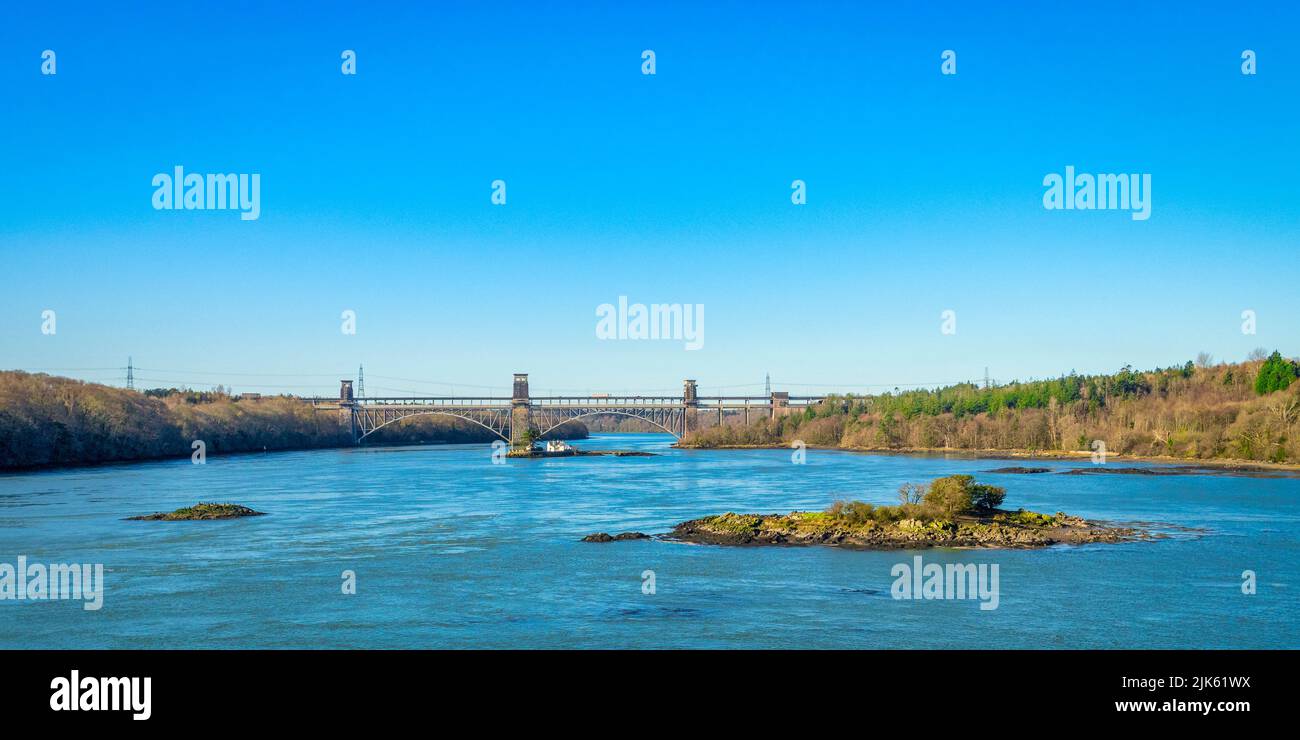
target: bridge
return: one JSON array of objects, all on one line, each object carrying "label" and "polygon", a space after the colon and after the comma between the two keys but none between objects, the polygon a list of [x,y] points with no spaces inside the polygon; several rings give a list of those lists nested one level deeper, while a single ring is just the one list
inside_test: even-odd
[{"label": "bridge", "polygon": [[319,410],[338,410],[350,424],[354,441],[358,444],[381,428],[408,418],[424,415],[443,415],[464,420],[486,428],[510,444],[513,449],[522,449],[567,422],[602,414],[620,415],[640,419],[678,438],[697,428],[715,414],[719,425],[723,423],[725,414],[741,414],[745,422],[764,415],[772,418],[805,408],[822,400],[819,396],[792,396],[783,392],[774,392],[767,396],[699,396],[695,379],[684,380],[682,396],[605,395],[532,397],[529,393],[528,374],[516,373],[513,377],[513,388],[511,397],[354,397],[351,380],[342,380],[339,398],[306,398]]}]

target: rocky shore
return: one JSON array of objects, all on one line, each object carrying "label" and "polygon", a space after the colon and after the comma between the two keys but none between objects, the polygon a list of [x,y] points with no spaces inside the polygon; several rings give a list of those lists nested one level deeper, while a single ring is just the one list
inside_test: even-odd
[{"label": "rocky shore", "polygon": [[993,510],[986,513],[959,516],[951,520],[926,521],[910,519],[884,523],[874,521],[850,522],[826,512],[797,512],[765,515],[728,513],[684,522],[676,526],[664,539],[700,544],[725,545],[823,545],[859,549],[907,549],[938,547],[1022,549],[1064,544],[1112,543],[1149,538],[1148,534],[1138,529],[1109,526],[1060,513],[1049,515],[1026,511]]}]

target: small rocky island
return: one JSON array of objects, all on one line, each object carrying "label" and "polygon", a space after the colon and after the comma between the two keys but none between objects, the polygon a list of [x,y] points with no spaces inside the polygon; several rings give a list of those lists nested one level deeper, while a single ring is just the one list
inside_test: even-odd
[{"label": "small rocky island", "polygon": [[604,532],[598,532],[584,537],[581,542],[595,542],[599,543],[619,541],[650,539],[649,535],[638,532],[624,532],[614,536]]},{"label": "small rocky island", "polygon": [[956,475],[932,481],[928,486],[905,484],[899,490],[899,506],[877,506],[859,501],[837,502],[825,511],[767,515],[726,513],[685,522],[676,526],[664,539],[691,543],[723,545],[824,545],[863,549],[885,549],[942,547],[965,548],[1037,548],[1060,544],[1114,543],[1147,537],[1137,529],[1109,526],[1061,513],[1049,515],[1024,510],[1010,511],[999,508],[1006,493],[1001,487],[977,484],[970,475]]},{"label": "small rocky island", "polygon": [[546,458],[569,457],[598,457],[602,456],[615,457],[648,457],[657,456],[657,454],[643,451],[608,450],[580,450],[573,447],[566,450],[553,451],[534,449],[510,452],[507,456],[511,458]]},{"label": "small rocky island", "polygon": [[161,512],[147,515],[128,517],[128,520],[151,521],[182,521],[217,520],[256,516],[261,516],[265,514],[240,505],[225,503],[200,503],[194,506],[178,509],[172,512]]},{"label": "small rocky island", "polygon": [[658,456],[654,453],[640,451],[618,450],[585,450],[574,447],[562,440],[548,440],[540,444],[531,441],[519,449],[512,449],[506,456],[513,458],[544,458],[567,457],[596,457],[600,456],[623,457],[647,457]]}]

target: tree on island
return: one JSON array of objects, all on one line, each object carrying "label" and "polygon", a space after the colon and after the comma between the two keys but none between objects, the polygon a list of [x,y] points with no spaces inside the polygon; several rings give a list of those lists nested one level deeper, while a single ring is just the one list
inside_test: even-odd
[{"label": "tree on island", "polygon": [[898,493],[901,505],[916,504],[920,504],[924,497],[926,488],[923,484],[909,483],[905,483],[899,486]]},{"label": "tree on island", "polygon": [[928,485],[905,483],[897,490],[901,504],[894,506],[879,506],[859,501],[836,501],[825,511],[830,518],[854,526],[865,524],[869,520],[886,526],[907,519],[925,522],[945,521],[950,522],[960,515],[980,515],[992,513],[1004,501],[1005,488],[975,483],[971,475],[954,475],[934,480]]},{"label": "tree on island", "polygon": [[924,496],[923,503],[934,512],[948,519],[975,509],[988,511],[995,508],[1001,504],[1005,496],[1005,489],[995,486],[975,483],[971,475],[954,475],[935,480],[930,485]]}]

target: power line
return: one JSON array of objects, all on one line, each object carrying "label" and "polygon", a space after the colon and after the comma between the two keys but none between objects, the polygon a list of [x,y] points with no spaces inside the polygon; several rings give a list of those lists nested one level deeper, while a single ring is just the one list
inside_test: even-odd
[{"label": "power line", "polygon": [[[167,379],[147,377],[140,377],[135,380],[151,383],[161,383],[172,384],[178,386],[198,386],[211,385],[214,381],[203,381],[172,379]],[[255,383],[251,385],[262,388],[297,389],[316,389],[327,388],[330,386],[318,385],[305,385],[301,384],[289,385],[279,385]]]},{"label": "power line", "polygon": [[31,373],[44,372],[70,372],[107,371],[121,371],[128,368],[119,366],[119,367],[78,368],[27,368],[20,371]]},{"label": "power line", "polygon": [[[149,368],[135,368],[131,357],[125,367],[88,367],[28,368],[26,372],[126,372],[127,387],[134,389],[136,381],[201,386],[219,382],[223,376],[250,378],[341,378],[347,373],[267,373]],[[864,388],[914,388],[962,384],[969,381],[938,381],[932,382],[856,383],[832,383],[782,382],[779,387],[833,389]],[[372,378],[426,386],[435,385],[453,389],[469,389],[499,391],[509,386],[410,378],[372,374]],[[711,384],[706,387],[720,391],[743,388],[763,388],[765,395],[770,396],[772,387],[770,373],[766,373],[763,383]],[[649,394],[677,392],[680,388],[612,388],[602,385],[600,392]],[[300,384],[274,384],[252,383],[258,387],[288,389],[322,389],[329,385],[309,382]],[[185,375],[191,378],[183,380],[152,377],[135,377],[135,369],[148,373]],[[547,387],[548,393],[591,393],[593,388]],[[358,395],[364,396],[364,365],[358,367]],[[398,391],[417,395],[422,392],[414,389],[385,387],[385,391]],[[984,387],[991,387],[993,382],[985,368]],[[193,376],[212,376],[212,380],[196,380]]]},{"label": "power line", "polygon": [[224,375],[254,377],[323,377],[336,378],[344,373],[259,373],[197,370],[170,369],[148,368],[138,368],[145,371],[152,372],[177,373],[195,375]]}]

